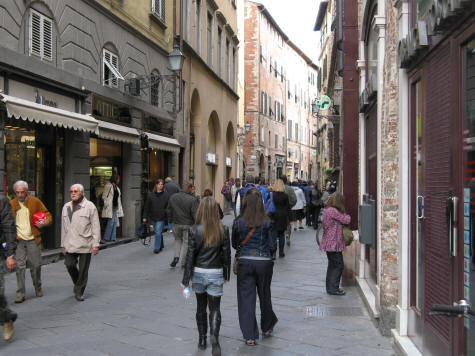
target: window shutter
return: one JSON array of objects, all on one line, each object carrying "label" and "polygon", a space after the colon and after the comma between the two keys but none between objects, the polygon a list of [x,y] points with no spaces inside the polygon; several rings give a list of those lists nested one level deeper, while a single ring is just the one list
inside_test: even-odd
[{"label": "window shutter", "polygon": [[53,54],[52,47],[52,21],[44,17],[42,18],[43,26],[42,25],[43,33],[43,58],[44,58],[51,61],[53,58],[52,59]]},{"label": "window shutter", "polygon": [[[110,65],[111,63],[113,67],[118,70],[118,57],[112,54],[111,55],[111,60]],[[115,75],[111,73],[112,75],[112,84],[114,87],[118,87],[118,79]]]},{"label": "window shutter", "polygon": [[41,17],[38,13],[31,11],[30,24],[30,54],[33,54],[41,57]]}]

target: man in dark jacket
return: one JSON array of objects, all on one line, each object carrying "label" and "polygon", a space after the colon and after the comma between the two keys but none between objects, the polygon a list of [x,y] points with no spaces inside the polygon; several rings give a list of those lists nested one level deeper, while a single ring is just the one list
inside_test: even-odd
[{"label": "man in dark jacket", "polygon": [[164,183],[162,179],[158,179],[154,188],[154,192],[150,193],[145,203],[143,217],[143,222],[147,222],[153,224],[154,228],[155,236],[154,253],[158,254],[163,248],[162,237],[163,228],[166,220],[167,220],[167,210],[169,199],[169,195],[164,189]]},{"label": "man in dark jacket", "polygon": [[[179,186],[174,182],[173,182],[172,178],[168,177],[166,178],[165,179],[165,190],[169,195],[169,197],[179,192],[180,190]],[[171,220],[168,220],[168,232],[172,232],[173,230],[173,226]]]},{"label": "man in dark jacket", "polygon": [[[185,181],[182,188],[183,188],[180,192],[173,195],[170,199],[168,207],[168,218],[173,224],[173,231],[175,239],[174,258],[170,265],[172,268],[176,266],[180,258],[182,254],[182,267],[184,267],[186,254],[188,243],[188,236],[190,227],[194,224],[195,216],[198,209],[199,203],[198,199],[193,194],[193,184],[189,182]],[[183,242],[184,244],[183,253],[181,253]]]},{"label": "man in dark jacket", "polygon": [[287,194],[289,201],[289,223],[287,227],[286,234],[286,242],[289,247],[290,245],[290,240],[291,230],[290,221],[291,221],[293,217],[291,211],[292,207],[296,206],[297,201],[297,197],[295,193],[295,192],[291,186],[287,184],[287,176],[283,175],[282,174],[281,179],[283,181],[285,188],[285,193]]},{"label": "man in dark jacket", "polygon": [[10,203],[7,197],[2,195],[0,198],[0,242],[6,244],[7,254],[8,257],[5,260],[3,252],[0,257],[0,323],[3,324],[3,338],[6,340],[10,340],[13,336],[14,332],[13,323],[17,318],[17,314],[8,308],[6,299],[4,295],[4,284],[5,264],[8,269],[13,270],[16,266],[16,259],[15,255],[17,243],[16,240],[16,228],[15,221],[13,217]]}]

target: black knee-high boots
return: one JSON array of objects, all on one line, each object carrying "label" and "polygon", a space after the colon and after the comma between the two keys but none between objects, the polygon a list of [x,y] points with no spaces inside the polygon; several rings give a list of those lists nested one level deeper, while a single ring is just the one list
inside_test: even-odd
[{"label": "black knee-high boots", "polygon": [[221,322],[220,301],[221,297],[208,296],[208,304],[210,312],[209,318],[210,326],[210,340],[212,347],[212,356],[221,356],[221,350],[219,342],[219,334]]}]

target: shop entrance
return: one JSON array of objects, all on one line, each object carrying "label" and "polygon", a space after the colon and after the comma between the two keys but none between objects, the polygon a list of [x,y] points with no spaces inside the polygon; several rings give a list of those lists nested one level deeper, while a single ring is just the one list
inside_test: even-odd
[{"label": "shop entrance", "polygon": [[19,180],[27,181],[29,188],[29,195],[38,197],[50,212],[53,218],[53,225],[42,230],[42,248],[47,249],[60,247],[61,212],[64,201],[63,191],[64,192],[63,182],[64,171],[63,167],[64,145],[64,130],[50,126],[33,124],[22,120],[3,118],[4,122],[5,146],[5,157],[6,167],[4,179],[4,190],[10,199],[15,198],[13,184]]},{"label": "shop entrance", "polygon": [[[99,203],[102,195],[105,184],[109,182],[113,173],[118,173],[120,176],[122,172],[122,147],[121,143],[90,137],[90,199],[96,206],[101,217],[102,209]],[[101,218],[101,235],[103,235],[105,228],[105,222]],[[117,237],[121,237],[121,226],[117,230]],[[119,183],[119,187],[122,191],[121,183]]]}]

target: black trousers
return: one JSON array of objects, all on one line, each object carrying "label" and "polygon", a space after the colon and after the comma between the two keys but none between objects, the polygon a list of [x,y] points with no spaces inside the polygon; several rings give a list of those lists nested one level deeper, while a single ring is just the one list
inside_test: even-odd
[{"label": "black trousers", "polygon": [[261,316],[261,330],[263,333],[268,331],[274,327],[278,320],[272,308],[271,293],[271,284],[273,272],[273,261],[269,260],[252,260],[241,258],[239,261],[237,279],[238,313],[240,326],[244,339],[259,339],[259,332],[256,317],[256,290],[259,297]]},{"label": "black trousers", "polygon": [[90,264],[91,258],[91,253],[66,253],[65,258],[65,265],[69,273],[74,284],[74,293],[77,295],[83,295],[88,279],[88,272]]},{"label": "black trousers", "polygon": [[326,278],[326,292],[334,292],[338,290],[340,286],[340,282],[344,267],[343,257],[342,252],[331,252],[327,251],[328,264]]},{"label": "black trousers", "polygon": [[320,214],[321,208],[319,205],[318,207],[314,207],[313,214],[312,219],[313,217],[313,222],[312,224],[315,230],[316,229],[318,228],[318,218]]}]

